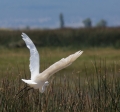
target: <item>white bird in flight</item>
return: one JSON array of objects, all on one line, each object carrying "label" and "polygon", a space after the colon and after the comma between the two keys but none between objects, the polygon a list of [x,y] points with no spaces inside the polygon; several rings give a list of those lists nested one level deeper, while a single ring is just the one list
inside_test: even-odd
[{"label": "white bird in flight", "polygon": [[34,44],[30,38],[24,33],[22,33],[22,36],[21,34],[23,40],[25,41],[26,45],[30,51],[30,66],[29,64],[31,74],[31,78],[30,80],[22,79],[22,81],[23,81],[29,85],[31,87],[35,89],[39,89],[39,90],[42,94],[45,90],[45,87],[48,86],[49,83],[48,80],[50,77],[51,76],[62,69],[72,64],[83,52],[84,51],[79,51],[65,58],[63,58],[57,62],[52,65],[41,73],[39,73],[39,54]]}]

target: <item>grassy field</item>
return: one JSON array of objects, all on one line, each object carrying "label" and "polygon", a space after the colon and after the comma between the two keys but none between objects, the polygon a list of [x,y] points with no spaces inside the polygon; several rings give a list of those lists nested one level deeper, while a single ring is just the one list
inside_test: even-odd
[{"label": "grassy field", "polygon": [[[107,48],[97,48],[81,49],[63,48],[59,48],[60,47],[56,48],[38,48],[38,50],[40,54],[40,70],[41,72],[52,64],[58,61],[62,58],[64,58],[74,53],[79,50],[83,50],[84,52],[72,65],[65,69],[59,72],[69,71],[71,72],[75,70],[75,71],[79,71],[84,70],[85,64],[87,67],[87,69],[92,69],[94,68],[93,64],[95,60],[98,64],[101,61],[106,60],[107,67],[110,67],[112,63],[114,63],[118,66],[120,66],[120,51],[119,49]],[[13,72],[14,76],[17,76],[19,68],[21,72],[24,68],[26,72],[29,76],[29,57],[30,57],[29,50],[26,48],[16,48],[14,49],[0,49],[1,54],[0,55],[0,73],[1,73],[0,77],[4,77],[6,73],[6,76],[8,72]],[[4,75],[1,74],[3,73]]]},{"label": "grassy field", "polygon": [[[29,66],[29,50],[26,48],[17,48],[13,49],[1,48],[0,51],[0,81],[1,79],[0,88],[0,111],[7,112],[40,112],[38,111],[45,112],[101,112],[120,112],[120,50],[111,48],[99,48],[79,49],[85,51],[72,65],[57,73],[52,77],[50,79],[50,84],[46,89],[45,93],[41,94],[36,90],[32,90],[28,92],[23,91],[24,95],[19,98],[14,96],[18,91],[26,85],[20,80],[25,77],[30,78]],[[55,62],[79,50],[74,48],[61,48],[59,47],[55,48],[51,48],[43,47],[38,49],[40,56],[40,70],[41,72]]]}]

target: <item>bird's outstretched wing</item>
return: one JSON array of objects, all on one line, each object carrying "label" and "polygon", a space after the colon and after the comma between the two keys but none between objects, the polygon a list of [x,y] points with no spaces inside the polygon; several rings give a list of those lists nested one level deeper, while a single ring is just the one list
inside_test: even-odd
[{"label": "bird's outstretched wing", "polygon": [[30,38],[24,33],[23,32],[21,36],[24,38],[21,38],[25,41],[26,45],[30,51],[30,65],[29,65],[31,73],[31,79],[35,77],[35,76],[39,74],[39,54],[34,44]]},{"label": "bird's outstretched wing", "polygon": [[44,71],[42,72],[40,77],[42,78],[40,79],[46,80],[52,75],[57,72],[64,68],[65,68],[73,63],[83,52],[84,51],[79,51],[65,58],[63,58],[57,62],[52,65]]}]

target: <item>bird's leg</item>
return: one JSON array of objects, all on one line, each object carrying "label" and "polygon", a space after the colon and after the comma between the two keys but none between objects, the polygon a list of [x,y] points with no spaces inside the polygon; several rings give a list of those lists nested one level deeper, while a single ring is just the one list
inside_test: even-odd
[{"label": "bird's leg", "polygon": [[[31,87],[30,86],[27,90],[27,92],[32,89],[35,89]],[[19,95],[18,99],[22,97],[26,92],[24,93],[20,96]]]},{"label": "bird's leg", "polygon": [[[26,86],[20,90],[17,94],[15,94],[14,98],[16,98],[16,96],[17,96],[24,90],[29,87],[26,83]],[[13,102],[15,101],[14,99]],[[19,98],[19,97],[18,96],[18,98]]]},{"label": "bird's leg", "polygon": [[30,87],[26,90],[28,91],[35,88],[31,87]]},{"label": "bird's leg", "polygon": [[20,94],[23,90],[24,90],[29,86],[26,86],[20,90],[16,95]]},{"label": "bird's leg", "polygon": [[29,87],[27,84],[26,86],[19,91],[15,96],[19,95],[21,92]]}]

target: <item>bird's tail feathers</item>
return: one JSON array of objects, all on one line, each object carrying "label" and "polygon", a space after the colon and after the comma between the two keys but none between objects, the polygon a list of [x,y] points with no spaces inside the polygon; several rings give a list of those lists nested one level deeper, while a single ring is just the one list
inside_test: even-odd
[{"label": "bird's tail feathers", "polygon": [[27,80],[23,79],[21,80],[30,85],[34,85],[37,84],[37,83],[31,80]]}]

